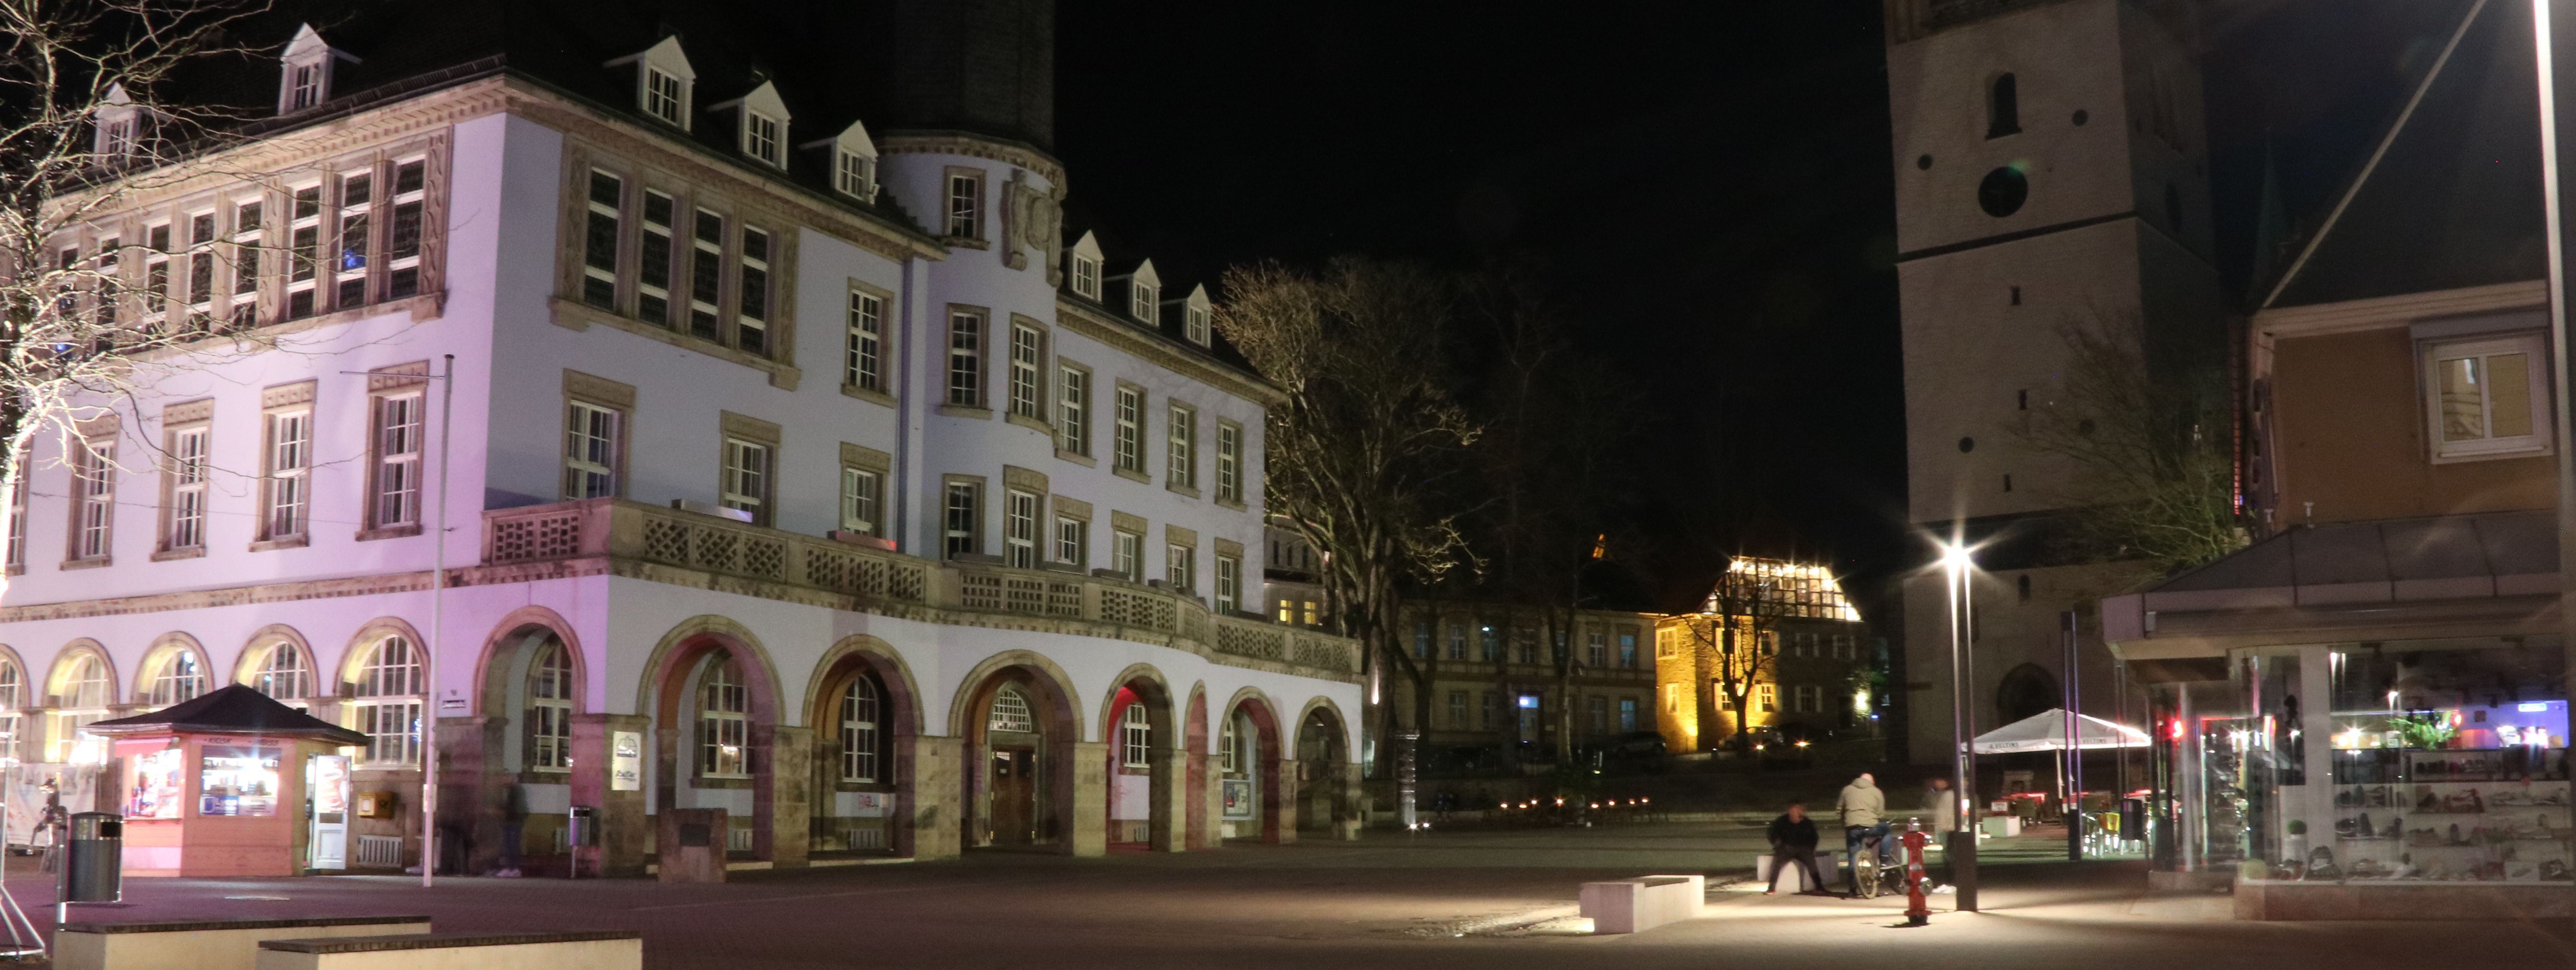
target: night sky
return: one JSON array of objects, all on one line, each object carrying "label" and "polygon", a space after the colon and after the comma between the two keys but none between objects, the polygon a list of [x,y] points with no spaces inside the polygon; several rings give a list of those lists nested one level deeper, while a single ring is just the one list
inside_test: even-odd
[{"label": "night sky", "polygon": [[[1268,0],[1197,4],[1085,1],[1059,7],[1057,139],[1079,217],[1100,229],[1114,263],[1150,254],[1168,283],[1213,282],[1226,265],[1265,258],[1304,262],[1348,252],[1464,267],[1503,257],[1541,260],[1579,307],[1584,338],[1648,396],[1636,459],[1648,484],[1619,500],[1635,521],[1613,552],[1639,581],[1620,606],[1674,608],[1702,591],[1731,552],[1830,560],[1849,574],[1873,621],[1891,627],[1878,592],[1922,553],[1904,522],[1903,404],[1896,302],[1882,17],[1877,0],[1805,0],[1795,3],[1355,4]],[[2240,293],[2255,270],[2252,236],[2267,163],[2293,229],[2332,201],[2462,4],[2456,0],[2224,0],[2208,7],[2209,81],[2211,154],[2223,276]]]}]

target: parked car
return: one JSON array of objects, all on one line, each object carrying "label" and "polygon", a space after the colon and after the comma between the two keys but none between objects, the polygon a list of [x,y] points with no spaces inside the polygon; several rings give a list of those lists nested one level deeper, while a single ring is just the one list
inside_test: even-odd
[{"label": "parked car", "polygon": [[1659,770],[1665,765],[1666,743],[1659,733],[1651,731],[1636,731],[1598,739],[1586,745],[1586,762],[1596,769],[1629,769]]}]

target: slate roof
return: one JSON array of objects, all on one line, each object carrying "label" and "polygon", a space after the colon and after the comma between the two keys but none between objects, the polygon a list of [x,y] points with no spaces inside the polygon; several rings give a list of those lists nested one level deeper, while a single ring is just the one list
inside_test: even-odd
[{"label": "slate roof", "polygon": [[2300,306],[2540,279],[2546,268],[2533,44],[2527,6],[2497,3],[2473,7],[2454,51],[2424,83],[2419,103],[2393,126],[2380,159],[2357,177],[2341,202],[2342,210],[2288,266],[2281,281],[2265,288],[2264,308]]},{"label": "slate roof", "polygon": [[177,733],[238,734],[302,738],[360,746],[368,741],[365,734],[318,719],[277,701],[247,685],[234,684],[155,712],[101,721],[86,726],[83,730],[102,735]]}]

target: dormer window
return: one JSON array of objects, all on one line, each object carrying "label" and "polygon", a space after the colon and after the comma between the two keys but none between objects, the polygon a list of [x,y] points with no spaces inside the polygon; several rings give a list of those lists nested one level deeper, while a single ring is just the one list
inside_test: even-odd
[{"label": "dormer window", "polygon": [[342,61],[357,63],[359,59],[329,46],[309,24],[301,25],[281,57],[282,73],[278,107],[281,114],[308,109],[328,101],[332,95],[331,87],[336,64]]},{"label": "dormer window", "polygon": [[1096,301],[1101,299],[1101,279],[1102,257],[1095,234],[1086,231],[1071,248],[1069,254],[1071,291],[1077,295]]},{"label": "dormer window", "polygon": [[609,61],[605,66],[612,67],[631,65],[636,67],[636,104],[647,117],[686,130],[691,127],[695,72],[682,51],[678,36],[667,36],[643,52]]},{"label": "dormer window", "polygon": [[862,123],[854,121],[838,135],[797,146],[802,150],[828,149],[833,190],[837,193],[863,203],[874,201],[877,189],[876,168],[878,152]]},{"label": "dormer window", "polygon": [[1184,334],[1191,343],[1204,347],[1210,345],[1212,330],[1212,306],[1206,294],[1205,287],[1195,286],[1183,302],[1185,314],[1184,323]]},{"label": "dormer window", "polygon": [[135,154],[139,146],[141,109],[135,107],[121,84],[111,84],[103,103],[97,110],[95,116],[96,135],[94,151],[103,161],[127,158]]},{"label": "dormer window", "polygon": [[644,107],[647,114],[667,123],[685,127],[686,88],[684,82],[676,76],[648,67],[646,71],[644,98]]},{"label": "dormer window", "polygon": [[772,82],[763,81],[742,98],[710,106],[712,111],[735,110],[740,113],[738,148],[745,155],[772,167],[786,168],[785,149],[787,131],[791,117]]},{"label": "dormer window", "polygon": [[1159,326],[1159,280],[1149,260],[1141,264],[1130,279],[1130,312],[1135,319],[1149,326]]},{"label": "dormer window", "polygon": [[751,157],[784,168],[784,162],[780,154],[781,124],[775,119],[756,112],[745,112],[743,132],[743,151]]}]

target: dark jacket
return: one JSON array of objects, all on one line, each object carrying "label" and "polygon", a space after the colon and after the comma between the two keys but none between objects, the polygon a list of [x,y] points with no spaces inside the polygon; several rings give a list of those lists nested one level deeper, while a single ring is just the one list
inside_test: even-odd
[{"label": "dark jacket", "polygon": [[1788,846],[1813,850],[1817,846],[1819,837],[1812,816],[1793,821],[1787,814],[1774,818],[1767,830],[1768,841],[1775,846]]}]

